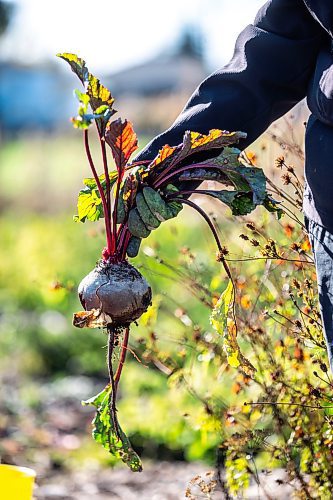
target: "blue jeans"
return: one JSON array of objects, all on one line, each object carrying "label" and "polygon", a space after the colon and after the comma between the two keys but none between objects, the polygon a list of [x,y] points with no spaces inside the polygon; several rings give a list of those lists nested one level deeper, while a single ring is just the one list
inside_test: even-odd
[{"label": "blue jeans", "polygon": [[317,276],[320,309],[323,325],[330,367],[333,374],[333,234],[328,231],[324,227],[309,219],[305,216],[304,218],[306,227],[314,256]]}]

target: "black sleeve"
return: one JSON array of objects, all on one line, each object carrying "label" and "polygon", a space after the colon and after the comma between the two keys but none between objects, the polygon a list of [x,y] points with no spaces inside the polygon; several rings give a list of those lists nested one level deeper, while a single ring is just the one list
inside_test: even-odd
[{"label": "black sleeve", "polygon": [[184,132],[190,130],[205,133],[214,128],[232,131],[239,130],[246,132],[249,136],[240,145],[241,149],[252,143],[275,120],[284,114],[305,97],[310,79],[313,73],[318,53],[327,36],[319,24],[313,18],[302,0],[270,0],[259,11],[253,24],[246,27],[238,37],[232,59],[226,66],[211,75],[201,83],[189,100],[184,109],[169,129],[151,141],[136,159],[152,159],[164,144],[175,145],[181,143]]}]

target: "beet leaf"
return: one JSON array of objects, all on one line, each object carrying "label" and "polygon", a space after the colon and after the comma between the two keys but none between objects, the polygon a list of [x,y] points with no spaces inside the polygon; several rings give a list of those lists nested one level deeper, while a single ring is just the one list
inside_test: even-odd
[{"label": "beet leaf", "polygon": [[96,408],[96,414],[92,422],[93,426],[92,435],[95,441],[99,443],[111,454],[117,458],[122,460],[133,472],[142,472],[142,464],[140,458],[133,449],[129,440],[119,425],[116,414],[111,417],[110,406],[110,402],[112,394],[112,386],[109,384],[97,395],[81,403],[85,406],[90,404]]},{"label": "beet leaf", "polygon": [[126,120],[122,120],[120,118],[106,125],[105,140],[110,147],[118,172],[123,172],[132,154],[138,147],[138,140],[131,123]]},{"label": "beet leaf", "polygon": [[92,221],[96,221],[105,216],[104,215],[102,201],[98,189],[92,189],[87,187],[79,192],[77,208],[78,208],[78,214],[74,218],[74,222],[84,222],[87,220]]},{"label": "beet leaf", "polygon": [[208,195],[217,199],[229,206],[231,210],[233,215],[244,215],[248,214],[252,212],[256,206],[253,200],[253,193],[251,192],[232,191],[224,190],[217,191],[213,190],[196,190],[195,193],[204,194]]},{"label": "beet leaf", "polygon": [[57,56],[68,62],[72,70],[78,77],[83,85],[88,81],[89,75],[88,69],[84,60],[76,55],[77,54],[69,53],[58,53]]},{"label": "beet leaf", "polygon": [[246,138],[247,134],[243,132],[230,132],[217,129],[211,129],[207,135],[201,134],[197,132],[189,131],[185,132],[182,148],[177,158],[177,163],[187,157],[195,153],[206,151],[210,151],[213,149],[217,149],[224,148],[229,145],[236,144],[241,138]]},{"label": "beet leaf", "polygon": [[[83,181],[86,187],[79,192],[77,206],[78,210],[78,214],[74,217],[74,221],[79,222],[84,222],[87,220],[92,221],[96,221],[104,217],[104,213],[102,201],[96,181],[94,178],[85,178]],[[109,174],[110,180],[110,186],[112,186],[116,181],[118,177],[118,173],[114,171]],[[101,185],[106,194],[106,178],[104,173],[98,177]]]},{"label": "beet leaf", "polygon": [[[96,180],[93,178],[83,178],[83,183],[88,187],[92,189],[96,189],[97,187]],[[110,183],[111,187],[116,181],[118,176],[118,172],[117,171],[113,171],[109,173]],[[106,190],[106,178],[105,174],[101,174],[99,177],[100,182],[104,190],[105,188]]]},{"label": "beet leaf", "polygon": [[222,336],[224,350],[227,356],[228,363],[233,367],[240,367],[247,375],[251,375],[255,372],[255,368],[253,366],[243,355],[240,350],[237,340],[237,330],[235,321],[233,315],[234,293],[234,287],[232,281],[229,280],[228,285],[221,295],[212,312],[210,318],[211,325],[218,334]]},{"label": "beet leaf", "polygon": [[[97,128],[101,137],[104,135],[106,123],[111,116],[117,112],[113,108],[114,99],[108,89],[100,83],[99,79],[90,73],[86,65],[85,61],[74,54],[70,53],[60,53],[56,55],[66,61],[70,66],[73,72],[77,75],[84,87],[86,95],[89,97],[89,103],[94,113],[93,115],[88,115],[88,117],[84,120],[84,116],[80,112],[82,113],[82,105],[79,109],[79,115],[83,120],[90,124],[92,119],[96,119]],[[75,127],[77,123],[75,118],[73,121]]]}]

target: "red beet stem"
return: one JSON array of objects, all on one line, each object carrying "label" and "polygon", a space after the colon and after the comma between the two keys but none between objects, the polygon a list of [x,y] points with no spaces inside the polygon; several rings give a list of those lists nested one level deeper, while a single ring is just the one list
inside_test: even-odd
[{"label": "red beet stem", "polygon": [[108,166],[107,158],[105,141],[103,137],[99,135],[102,153],[104,172],[106,180],[106,195],[109,219],[111,220],[111,195],[110,180]]},{"label": "red beet stem", "polygon": [[90,167],[92,171],[95,180],[101,197],[103,208],[104,214],[104,218],[106,232],[107,242],[107,248],[110,256],[112,255],[113,243],[111,231],[111,225],[108,211],[108,207],[106,198],[95,167],[93,161],[90,150],[89,143],[88,133],[88,129],[84,131],[84,140],[85,148]]},{"label": "red beet stem", "polygon": [[118,366],[114,380],[115,391],[117,391],[118,385],[121,375],[124,363],[126,358],[128,342],[129,338],[129,330],[128,326],[125,330],[124,336],[121,353],[119,362]]},{"label": "red beet stem", "polygon": [[231,272],[228,266],[223,257],[223,252],[222,254],[223,249],[218,235],[216,230],[212,222],[204,210],[190,200],[181,198],[170,198],[171,201],[176,201],[187,205],[194,209],[204,218],[208,225],[213,235],[220,253],[220,257],[225,270],[229,278],[233,282]]},{"label": "red beet stem", "polygon": [[117,235],[117,212],[119,195],[121,182],[122,178],[121,177],[121,171],[122,170],[118,169],[118,175],[117,180],[115,197],[113,213],[112,220],[113,218],[113,238],[115,243],[115,247],[116,247]]},{"label": "red beet stem", "polygon": [[126,253],[129,242],[131,236],[130,233],[126,227],[125,231],[125,235],[122,250],[121,259],[124,260],[125,260],[126,256]]},{"label": "red beet stem", "polygon": [[123,260],[122,256],[123,252],[122,250],[124,245],[125,238],[127,233],[127,224],[123,224],[119,229],[117,236],[117,253],[119,254],[120,260]]}]

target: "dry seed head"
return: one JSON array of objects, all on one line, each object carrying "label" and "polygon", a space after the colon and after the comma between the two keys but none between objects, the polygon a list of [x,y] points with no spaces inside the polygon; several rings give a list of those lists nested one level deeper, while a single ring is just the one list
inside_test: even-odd
[{"label": "dry seed head", "polygon": [[229,251],[226,246],[222,247],[220,251],[218,252],[216,260],[219,262],[223,261],[225,256],[227,256],[229,253]]},{"label": "dry seed head", "polygon": [[246,225],[247,228],[253,231],[257,231],[256,230],[255,226],[253,222],[248,222]]},{"label": "dry seed head", "polygon": [[291,178],[289,174],[287,173],[281,176],[282,181],[283,179],[283,184],[285,185],[289,185],[291,182]]},{"label": "dry seed head", "polygon": [[278,168],[282,168],[283,165],[285,161],[285,159],[282,155],[281,157],[278,157],[275,161],[275,166]]},{"label": "dry seed head", "polygon": [[294,242],[290,247],[290,249],[294,251],[299,252],[301,251],[301,247],[299,243]]},{"label": "dry seed head", "polygon": [[255,239],[251,239],[250,241],[252,245],[256,247],[260,245],[259,241]]},{"label": "dry seed head", "polygon": [[309,279],[305,279],[304,284],[304,285],[307,289],[311,289],[312,287],[312,285]]},{"label": "dry seed head", "polygon": [[292,281],[293,286],[298,289],[302,288],[301,287],[301,286],[298,280],[294,278]]}]

